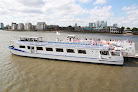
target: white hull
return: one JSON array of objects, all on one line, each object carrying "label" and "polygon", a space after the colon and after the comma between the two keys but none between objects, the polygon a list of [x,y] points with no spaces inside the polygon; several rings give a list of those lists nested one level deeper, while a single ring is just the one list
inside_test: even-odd
[{"label": "white hull", "polygon": [[66,55],[50,54],[42,53],[38,53],[24,52],[12,49],[10,49],[12,54],[18,55],[21,56],[34,57],[43,58],[52,59],[63,60],[72,61],[87,62],[96,63],[111,64],[119,65],[123,65],[124,61],[124,59],[122,58],[114,60],[110,59],[106,59],[94,58],[87,57],[75,56]]}]

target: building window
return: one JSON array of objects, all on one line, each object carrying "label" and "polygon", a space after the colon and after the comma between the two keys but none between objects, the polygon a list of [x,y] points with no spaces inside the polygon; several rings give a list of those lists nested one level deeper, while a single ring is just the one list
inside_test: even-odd
[{"label": "building window", "polygon": [[46,48],[46,51],[53,51],[53,48]]},{"label": "building window", "polygon": [[25,46],[21,45],[20,44],[19,48],[25,48]]},{"label": "building window", "polygon": [[43,47],[37,47],[37,50],[43,50]]},{"label": "building window", "polygon": [[67,49],[67,53],[75,53],[74,49]]},{"label": "building window", "polygon": [[56,48],[56,52],[63,52],[63,49],[61,48]]},{"label": "building window", "polygon": [[78,50],[78,53],[81,54],[86,54],[86,50]]},{"label": "building window", "polygon": [[109,52],[107,51],[100,51],[100,54],[103,55],[109,55]]}]

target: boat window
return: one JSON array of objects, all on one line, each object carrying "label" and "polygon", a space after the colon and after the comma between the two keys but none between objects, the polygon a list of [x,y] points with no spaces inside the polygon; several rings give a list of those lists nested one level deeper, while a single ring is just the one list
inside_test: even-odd
[{"label": "boat window", "polygon": [[61,48],[56,48],[56,52],[63,52],[63,49]]},{"label": "boat window", "polygon": [[78,50],[78,53],[81,54],[86,54],[86,50]]},{"label": "boat window", "polygon": [[37,47],[37,50],[43,50],[43,47]]},{"label": "boat window", "polygon": [[67,53],[75,53],[74,49],[67,49]]},{"label": "boat window", "polygon": [[114,56],[120,56],[120,52],[111,52],[111,55]]},{"label": "boat window", "polygon": [[30,46],[27,46],[28,49],[30,49]]},{"label": "boat window", "polygon": [[25,46],[21,45],[20,44],[19,48],[25,48]]},{"label": "boat window", "polygon": [[46,51],[53,51],[53,48],[46,48]]},{"label": "boat window", "polygon": [[28,49],[31,49],[29,48],[34,49],[34,47],[33,47],[27,46]]},{"label": "boat window", "polygon": [[100,51],[100,54],[103,55],[109,55],[109,52],[107,51]]}]

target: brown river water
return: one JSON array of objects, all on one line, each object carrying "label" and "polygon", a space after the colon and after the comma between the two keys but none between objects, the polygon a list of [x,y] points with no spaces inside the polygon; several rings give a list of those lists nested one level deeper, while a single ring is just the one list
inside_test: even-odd
[{"label": "brown river water", "polygon": [[136,44],[136,49],[138,52],[138,36],[133,36],[101,34],[83,33],[70,33],[72,32],[65,33],[65,32],[60,34],[60,36],[56,36],[56,32],[28,32],[8,31],[1,31],[0,29],[0,92],[138,92],[138,59],[134,59],[130,58],[126,60],[124,66],[103,65],[103,64],[84,63],[74,62],[64,61],[52,60],[36,58],[23,57],[12,55],[9,50],[8,47],[10,44],[10,40],[16,39],[13,37],[24,36],[39,36],[44,37],[44,40],[49,40],[51,41],[56,39],[56,37],[57,37],[61,39],[67,38],[65,37],[70,34],[74,34],[79,37],[84,38],[97,38],[108,39],[112,38],[117,39],[128,39],[134,41]]}]

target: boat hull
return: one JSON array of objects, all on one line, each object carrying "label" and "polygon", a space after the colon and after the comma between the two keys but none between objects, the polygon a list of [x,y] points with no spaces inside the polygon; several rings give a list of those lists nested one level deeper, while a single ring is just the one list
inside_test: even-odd
[{"label": "boat hull", "polygon": [[123,65],[124,61],[124,59],[116,60],[106,59],[92,58],[85,57],[81,57],[77,56],[79,57],[74,56],[62,55],[49,54],[39,53],[32,53],[24,51],[19,50],[11,47],[9,45],[9,48],[12,54],[18,55],[21,56],[33,57],[42,58],[50,59],[61,60],[74,61],[78,62],[76,61],[83,62],[98,63],[107,64],[122,65]]}]

